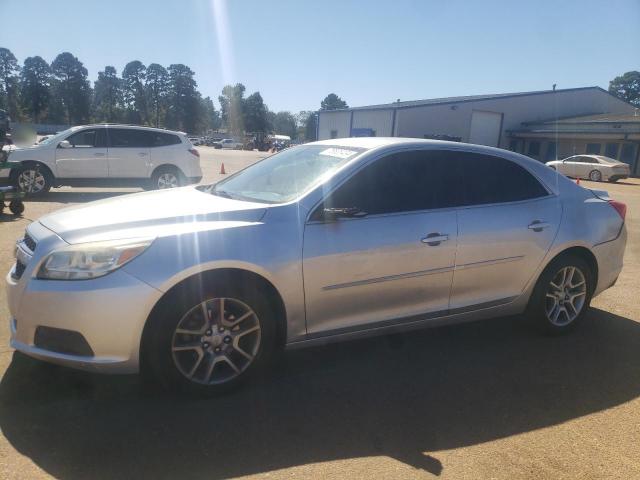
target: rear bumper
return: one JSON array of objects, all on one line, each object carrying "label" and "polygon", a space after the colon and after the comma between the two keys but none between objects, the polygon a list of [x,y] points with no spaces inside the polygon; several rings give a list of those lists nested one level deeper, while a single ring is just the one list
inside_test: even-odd
[{"label": "rear bumper", "polygon": [[626,225],[623,225],[618,236],[613,240],[594,246],[592,250],[597,262],[598,268],[598,281],[593,296],[595,296],[614,285],[623,267],[623,260],[627,237]]}]

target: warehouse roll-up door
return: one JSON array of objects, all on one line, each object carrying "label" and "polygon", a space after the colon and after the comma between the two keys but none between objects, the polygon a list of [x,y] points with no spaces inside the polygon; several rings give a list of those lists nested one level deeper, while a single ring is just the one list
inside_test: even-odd
[{"label": "warehouse roll-up door", "polygon": [[491,146],[498,146],[500,135],[500,131],[502,120],[502,113],[479,111],[474,110],[472,113],[469,143]]}]

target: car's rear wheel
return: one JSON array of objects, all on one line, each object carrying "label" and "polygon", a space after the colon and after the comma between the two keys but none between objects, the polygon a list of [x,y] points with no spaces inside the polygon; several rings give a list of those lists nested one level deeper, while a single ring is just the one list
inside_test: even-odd
[{"label": "car's rear wheel", "polygon": [[527,311],[527,317],[539,330],[549,334],[559,334],[570,330],[583,319],[589,306],[594,287],[594,275],[586,261],[576,255],[563,255],[549,264],[540,277],[534,289]]},{"label": "car's rear wheel", "polygon": [[165,386],[197,393],[212,394],[223,392],[238,386],[265,364],[272,355],[275,344],[275,324],[270,304],[264,296],[256,291],[219,282],[215,282],[198,293],[192,289],[183,291],[171,303],[172,307],[164,308],[151,321],[148,346],[144,349],[148,352],[149,365]]},{"label": "car's rear wheel", "polygon": [[30,163],[23,166],[17,170],[14,179],[14,184],[18,191],[23,192],[31,196],[35,196],[42,195],[48,192],[52,186],[52,178],[47,169],[35,164]]},{"label": "car's rear wheel", "polygon": [[589,174],[589,179],[592,181],[596,182],[600,182],[602,179],[602,175],[600,171],[596,170],[592,170]]},{"label": "car's rear wheel", "polygon": [[163,189],[176,188],[184,185],[185,183],[183,176],[177,168],[173,167],[163,167],[156,170],[152,176],[151,181],[151,189]]}]

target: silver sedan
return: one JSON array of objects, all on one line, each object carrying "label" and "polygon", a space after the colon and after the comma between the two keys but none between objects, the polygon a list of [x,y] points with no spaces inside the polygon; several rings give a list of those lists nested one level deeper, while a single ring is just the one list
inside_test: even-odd
[{"label": "silver sedan", "polygon": [[216,184],[129,195],[61,210],[33,222],[16,245],[16,262],[7,277],[12,346],[30,356],[68,366],[102,372],[151,372],[163,383],[185,389],[215,392],[236,386],[266,365],[277,349],[299,347],[369,335],[514,314],[549,334],[565,333],[582,321],[592,298],[613,285],[621,271],[626,240],[625,205],[608,198],[605,192],[586,190],[538,162],[512,152],[458,143],[394,138],[332,139],[295,147],[265,159]]}]

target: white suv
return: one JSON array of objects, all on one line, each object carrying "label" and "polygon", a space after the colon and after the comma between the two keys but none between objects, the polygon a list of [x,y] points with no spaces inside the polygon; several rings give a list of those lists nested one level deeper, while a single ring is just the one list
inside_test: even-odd
[{"label": "white suv", "polygon": [[7,178],[21,190],[33,195],[42,194],[56,186],[140,186],[153,189],[169,188],[199,182],[202,177],[199,153],[183,133],[160,129],[136,126],[102,124],[72,127],[35,146],[13,150],[8,160],[22,163],[22,168],[0,170],[0,178]]}]

